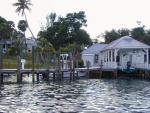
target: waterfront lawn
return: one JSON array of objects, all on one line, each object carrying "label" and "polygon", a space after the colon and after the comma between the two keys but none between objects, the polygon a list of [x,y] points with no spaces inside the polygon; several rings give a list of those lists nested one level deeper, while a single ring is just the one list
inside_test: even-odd
[{"label": "waterfront lawn", "polygon": [[[13,55],[3,54],[3,69],[10,69],[8,68],[12,69],[16,69],[17,67],[17,56]],[[26,61],[25,65],[25,69],[32,68],[32,54],[30,53],[24,53],[23,55],[23,59],[27,60]],[[43,68],[43,64],[41,63],[39,63],[39,68]],[[36,67],[36,60],[35,62],[35,69]]]}]

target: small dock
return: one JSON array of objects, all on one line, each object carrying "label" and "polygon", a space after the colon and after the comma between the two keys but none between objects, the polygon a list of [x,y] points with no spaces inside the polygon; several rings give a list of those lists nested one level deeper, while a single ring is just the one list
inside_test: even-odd
[{"label": "small dock", "polygon": [[[62,79],[66,77],[65,76],[66,72],[69,73],[70,77],[69,75],[70,80],[73,80],[80,77],[79,74],[79,73],[83,73],[84,71],[85,75],[85,76],[82,77],[88,78],[92,78],[95,73],[96,73],[97,77],[100,78],[102,77],[102,73],[111,73],[109,72],[113,73],[114,78],[116,75],[117,77],[117,70],[114,68],[108,68],[92,67],[88,67],[84,68],[75,68],[71,70],[72,69],[61,69],[59,73],[58,69],[33,69],[35,70],[31,69],[20,69],[19,74],[17,69],[0,69],[0,82],[3,83],[3,79],[5,75],[9,75],[9,76],[13,75],[17,75],[17,80],[19,75],[21,82],[22,80],[22,76],[24,76],[22,75],[27,76],[25,75],[30,76],[28,75],[32,76],[32,80],[34,83],[34,81],[39,81],[39,76],[41,76],[42,75],[45,80],[49,80],[50,77],[54,78],[52,79],[54,80],[59,78],[60,80],[64,80]],[[35,76],[36,76],[36,80],[35,80]],[[50,74],[51,76],[49,76]]]}]

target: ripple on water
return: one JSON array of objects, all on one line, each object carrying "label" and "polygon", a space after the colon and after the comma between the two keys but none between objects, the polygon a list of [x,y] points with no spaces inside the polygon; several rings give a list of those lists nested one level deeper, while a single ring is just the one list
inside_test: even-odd
[{"label": "ripple on water", "polygon": [[[12,113],[16,112],[21,113],[40,113],[47,112],[45,113],[58,112],[69,112],[76,113],[74,112],[87,113],[98,113],[100,112],[114,113],[144,112],[150,112],[150,90],[149,81],[137,80],[129,79],[131,78],[125,79],[103,79],[99,80],[95,79],[84,80],[79,80],[72,82],[68,80],[60,81],[52,82],[54,81],[46,82],[41,82],[32,84],[32,78],[26,77],[22,79],[26,82],[21,83],[23,84],[12,83],[0,85],[0,112],[7,112]],[[14,76],[11,77],[14,79]]]}]

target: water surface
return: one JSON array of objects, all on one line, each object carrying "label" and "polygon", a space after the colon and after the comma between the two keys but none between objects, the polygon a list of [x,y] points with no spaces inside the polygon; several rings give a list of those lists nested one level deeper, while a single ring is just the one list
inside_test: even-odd
[{"label": "water surface", "polygon": [[126,78],[126,77],[114,79],[80,79],[73,82],[68,80],[60,81],[53,81],[47,82],[41,81],[37,83],[32,83],[31,77],[23,77],[23,83],[19,84],[15,82],[9,82],[9,80],[15,80],[16,78],[14,75],[9,78],[4,80],[8,81],[1,85],[0,86],[0,112],[9,113],[54,113],[63,112],[68,113],[66,112],[77,113],[146,113],[150,112],[150,82],[145,80],[137,79]]}]

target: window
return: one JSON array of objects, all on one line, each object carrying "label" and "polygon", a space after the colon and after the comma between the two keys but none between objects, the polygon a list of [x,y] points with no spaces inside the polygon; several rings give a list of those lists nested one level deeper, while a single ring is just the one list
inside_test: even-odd
[{"label": "window", "polygon": [[97,54],[95,54],[94,59],[94,63],[98,63],[98,59],[99,55]]}]

